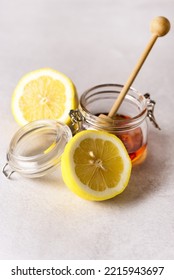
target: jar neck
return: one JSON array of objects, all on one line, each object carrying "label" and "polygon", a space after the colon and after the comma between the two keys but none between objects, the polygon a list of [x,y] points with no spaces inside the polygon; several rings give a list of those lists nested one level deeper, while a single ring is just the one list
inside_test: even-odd
[{"label": "jar neck", "polygon": [[145,119],[147,115],[147,101],[145,97],[132,88],[130,88],[117,113],[116,117],[110,121],[108,121],[98,116],[102,114],[108,115],[109,111],[124,85],[114,84],[104,84],[102,85],[96,86],[84,92],[81,97],[80,100],[79,110],[82,116],[82,118],[92,126],[97,129],[110,130],[111,128],[116,131],[128,129],[131,129],[140,125]]}]

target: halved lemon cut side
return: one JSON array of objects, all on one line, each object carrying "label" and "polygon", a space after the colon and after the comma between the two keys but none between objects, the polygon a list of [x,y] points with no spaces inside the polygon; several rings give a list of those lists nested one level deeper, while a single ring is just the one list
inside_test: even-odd
[{"label": "halved lemon cut side", "polygon": [[129,181],[130,177],[132,164],[129,156],[123,144],[119,138],[114,135],[101,131],[87,130],[78,133],[72,138],[66,146],[61,161],[61,166],[63,179],[66,185],[76,194],[85,199],[99,201],[109,199],[121,193],[126,187]]},{"label": "halved lemon cut side", "polygon": [[76,89],[73,83],[67,76],[62,73],[57,71],[50,68],[44,68],[37,70],[33,71],[25,75],[18,83],[14,91],[12,98],[12,112],[16,120],[19,124],[24,125],[29,122],[41,119],[54,119],[60,122],[67,123],[70,121],[69,112],[71,109],[75,109],[78,105]]}]

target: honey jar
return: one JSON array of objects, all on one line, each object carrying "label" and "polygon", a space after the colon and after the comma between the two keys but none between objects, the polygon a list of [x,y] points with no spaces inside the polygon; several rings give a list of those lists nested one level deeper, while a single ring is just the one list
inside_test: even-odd
[{"label": "honey jar", "polygon": [[79,107],[77,110],[71,110],[70,114],[72,122],[74,134],[82,130],[90,129],[103,130],[116,135],[121,139],[125,146],[131,159],[133,164],[142,162],[146,157],[147,151],[148,129],[148,125],[147,118],[149,118],[158,129],[159,127],[154,116],[154,111],[155,101],[150,99],[150,94],[147,93],[143,95],[133,88],[130,88],[115,117],[110,120],[104,119],[100,117],[100,114],[108,115],[109,111],[124,85],[116,84],[101,84],[93,87],[87,90],[81,95]]}]

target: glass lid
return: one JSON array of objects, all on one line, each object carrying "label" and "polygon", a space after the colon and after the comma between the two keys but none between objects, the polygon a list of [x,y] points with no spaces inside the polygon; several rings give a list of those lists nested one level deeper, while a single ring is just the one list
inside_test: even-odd
[{"label": "glass lid", "polygon": [[66,125],[62,123],[58,122],[54,120],[38,120],[30,123],[18,130],[11,140],[7,154],[7,162],[3,169],[3,173],[7,178],[11,177],[12,173],[16,172],[26,177],[34,178],[43,176],[51,172],[59,165],[61,156],[64,150],[65,146],[72,136],[70,128]]}]

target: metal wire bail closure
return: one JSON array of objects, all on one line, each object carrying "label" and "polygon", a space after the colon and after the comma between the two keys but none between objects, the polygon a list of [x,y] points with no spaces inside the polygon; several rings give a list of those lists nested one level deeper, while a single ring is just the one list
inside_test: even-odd
[{"label": "metal wire bail closure", "polygon": [[15,171],[11,169],[8,163],[6,163],[5,166],[4,166],[2,171],[6,178],[7,177],[9,180],[11,176],[14,172],[15,174]]},{"label": "metal wire bail closure", "polygon": [[71,119],[72,129],[72,131],[73,135],[77,133],[80,129],[80,124],[84,119],[84,118],[79,110],[80,109],[75,109],[77,110],[70,110],[69,115]]},{"label": "metal wire bail closure", "polygon": [[147,116],[148,116],[150,121],[152,122],[154,126],[160,130],[161,130],[161,129],[157,123],[154,115],[154,108],[156,103],[155,101],[150,99],[150,95],[151,94],[148,93],[144,94],[144,96],[147,100],[148,101],[147,106]]}]

